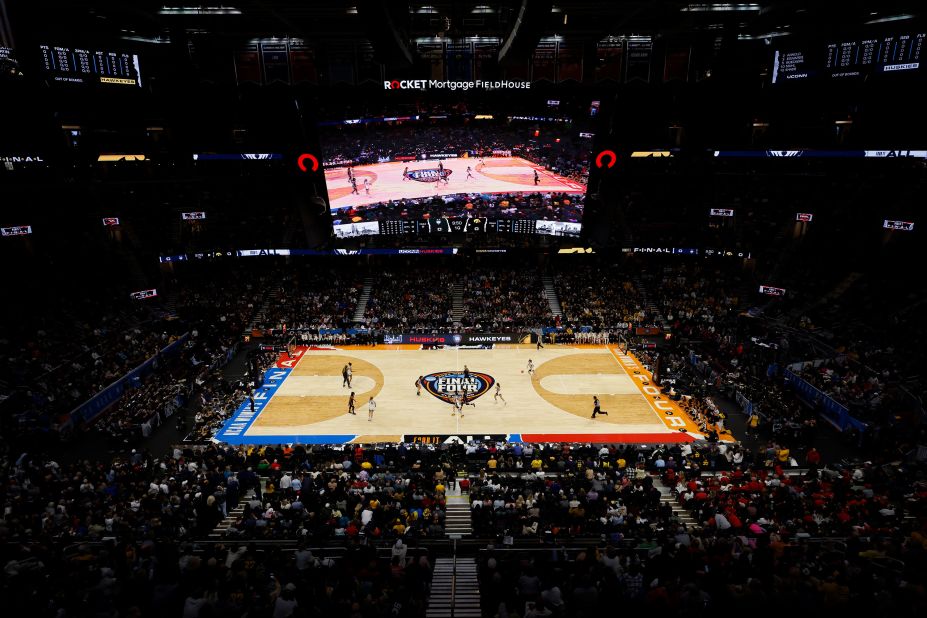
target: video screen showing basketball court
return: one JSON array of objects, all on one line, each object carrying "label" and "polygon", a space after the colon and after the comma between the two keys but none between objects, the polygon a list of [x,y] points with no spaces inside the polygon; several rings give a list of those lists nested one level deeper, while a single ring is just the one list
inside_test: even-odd
[{"label": "video screen showing basketball court", "polygon": [[[617,346],[547,346],[540,350],[529,344],[496,344],[490,349],[467,349],[460,347],[428,349],[412,345],[325,347],[293,347],[279,356],[276,366],[266,372],[263,385],[254,392],[254,411],[247,400],[215,436],[216,441],[234,444],[319,444],[463,441],[492,439],[529,442],[654,443],[688,442],[704,438],[698,427],[675,402],[652,383],[650,372],[632,355],[623,353]],[[466,390],[468,405],[458,407],[454,396]],[[593,397],[599,398],[601,414],[592,419]],[[351,363],[351,387],[346,385],[343,370]],[[355,414],[349,414],[348,403],[351,392],[355,393]],[[377,403],[372,415],[368,412],[370,397]]]},{"label": "video screen showing basketball court", "polygon": [[590,118],[576,118],[564,109],[549,109],[539,115],[456,112],[322,121],[320,131],[326,182],[335,235],[342,238],[378,234],[419,234],[457,232],[534,233],[578,237],[581,228],[593,135]]}]

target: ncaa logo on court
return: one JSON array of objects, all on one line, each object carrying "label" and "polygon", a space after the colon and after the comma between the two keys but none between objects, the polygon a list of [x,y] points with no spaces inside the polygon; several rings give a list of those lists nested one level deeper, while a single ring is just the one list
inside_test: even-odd
[{"label": "ncaa logo on court", "polygon": [[453,403],[454,397],[459,393],[466,392],[468,401],[473,401],[489,391],[495,383],[495,379],[488,374],[470,371],[469,378],[465,378],[463,372],[453,371],[443,371],[445,372],[432,373],[424,376],[424,387],[427,392],[446,403]]}]

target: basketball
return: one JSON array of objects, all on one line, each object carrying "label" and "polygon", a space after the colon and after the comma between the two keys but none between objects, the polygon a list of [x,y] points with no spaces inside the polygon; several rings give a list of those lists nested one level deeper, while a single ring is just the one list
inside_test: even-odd
[{"label": "basketball", "polygon": [[521,370],[522,375],[524,372],[524,370]]}]

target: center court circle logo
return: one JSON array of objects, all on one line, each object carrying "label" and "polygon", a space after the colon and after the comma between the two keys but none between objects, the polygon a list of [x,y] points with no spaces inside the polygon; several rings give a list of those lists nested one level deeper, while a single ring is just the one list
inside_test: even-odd
[{"label": "center court circle logo", "polygon": [[452,174],[452,170],[441,170],[437,168],[428,168],[409,171],[406,175],[407,178],[420,182],[434,182],[445,179]]},{"label": "center court circle logo", "polygon": [[490,375],[479,372],[469,372],[469,378],[465,378],[463,372],[453,371],[445,371],[424,375],[424,387],[427,392],[437,398],[447,403],[452,403],[455,396],[459,393],[466,392],[468,401],[473,401],[489,391],[495,383],[495,379]]}]

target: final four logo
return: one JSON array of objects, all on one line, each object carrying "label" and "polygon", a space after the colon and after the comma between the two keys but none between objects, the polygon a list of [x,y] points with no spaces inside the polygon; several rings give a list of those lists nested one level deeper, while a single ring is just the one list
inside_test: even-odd
[{"label": "final four logo", "polygon": [[473,401],[489,391],[495,383],[495,379],[488,374],[471,371],[467,379],[462,372],[454,371],[445,371],[424,375],[424,387],[427,392],[446,403],[453,403],[454,398],[457,394],[466,392],[468,401]]},{"label": "final four logo", "polygon": [[410,171],[405,174],[407,178],[420,182],[436,182],[440,180],[444,180],[452,174],[452,170],[445,169],[443,170],[436,168],[428,168],[424,169],[419,169]]}]

